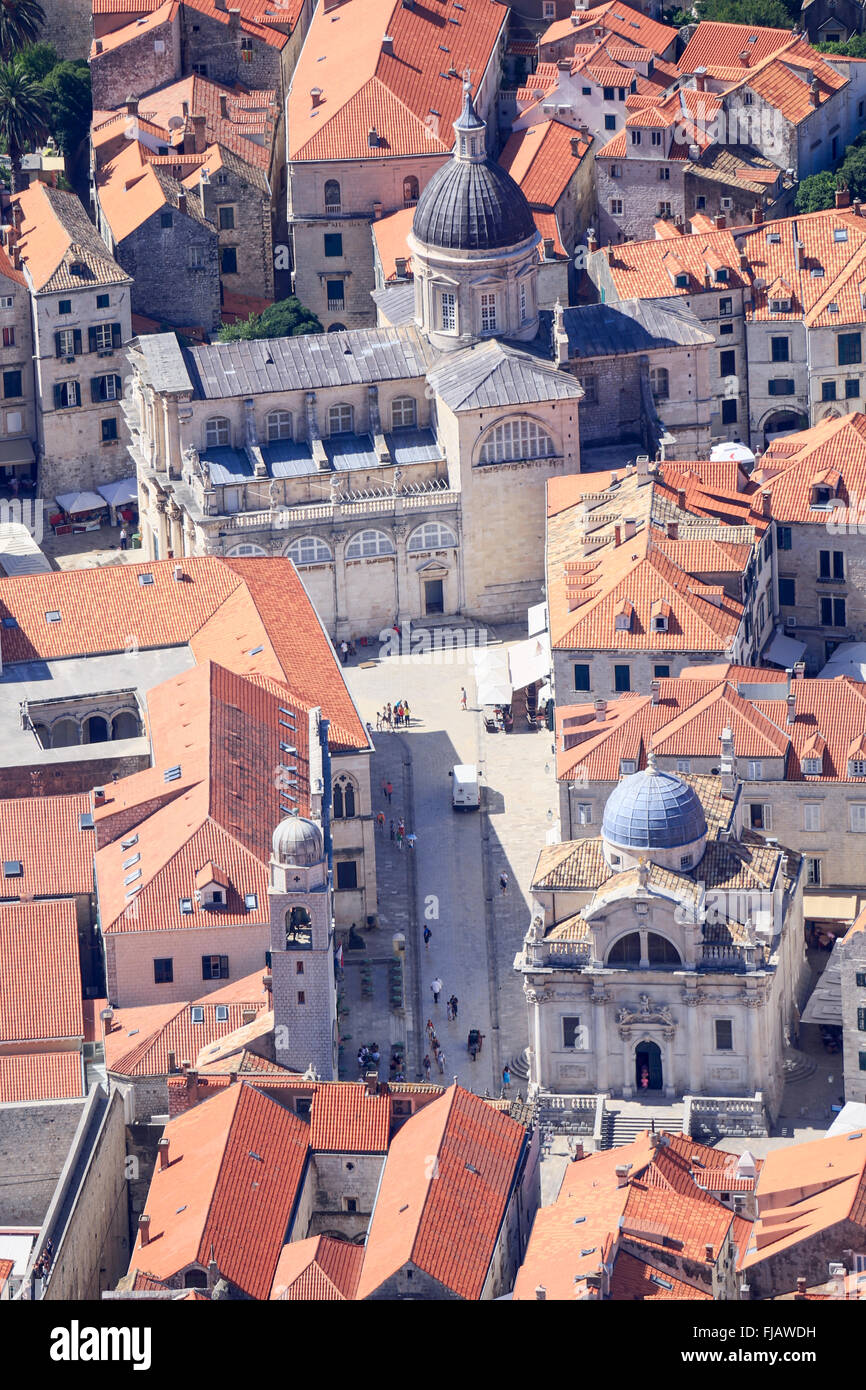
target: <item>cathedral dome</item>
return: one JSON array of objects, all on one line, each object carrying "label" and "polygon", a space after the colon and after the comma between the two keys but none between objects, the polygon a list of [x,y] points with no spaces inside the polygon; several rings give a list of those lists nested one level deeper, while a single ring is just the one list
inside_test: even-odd
[{"label": "cathedral dome", "polygon": [[312,821],[298,816],[288,816],[279,823],[274,832],[272,842],[274,859],[279,863],[304,867],[311,867],[321,862],[325,854],[323,834],[319,826]]},{"label": "cathedral dome", "polygon": [[702,804],[694,789],[672,773],[658,770],[652,763],[646,770],[625,777],[608,799],[603,816],[602,837],[612,845],[626,849],[643,851],[666,850],[690,846],[707,837],[707,824]]},{"label": "cathedral dome", "polygon": [[527,199],[517,184],[501,166],[487,157],[485,146],[485,124],[475,112],[470,92],[466,88],[462,114],[454,125],[456,139],[453,156],[444,163],[429,181],[418,202],[412,228],[414,237],[422,244],[447,250],[474,251],[498,250],[515,246],[536,235],[536,228]]}]

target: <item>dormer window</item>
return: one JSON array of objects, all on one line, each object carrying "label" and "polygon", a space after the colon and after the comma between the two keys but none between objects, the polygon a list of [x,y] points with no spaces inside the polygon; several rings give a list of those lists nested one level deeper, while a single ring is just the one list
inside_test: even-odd
[{"label": "dormer window", "polygon": [[801,760],[801,772],[805,775],[820,775],[822,771],[822,758],[811,756],[813,757],[806,757]]},{"label": "dormer window", "polygon": [[204,1008],[201,1006],[191,1006],[191,1022],[195,1024],[202,1024],[204,1021]]},{"label": "dormer window", "polygon": [[848,775],[852,777],[866,777],[866,759],[850,759],[848,763]]},{"label": "dormer window", "polygon": [[618,613],[615,618],[615,629],[618,631],[629,631],[631,627],[631,613]]},{"label": "dormer window", "polygon": [[680,273],[675,276],[675,288],[688,289],[689,282],[688,273]]},{"label": "dormer window", "polygon": [[229,1015],[228,1005],[217,1005],[215,1012],[215,1021],[218,1023],[228,1023]]},{"label": "dormer window", "polygon": [[770,298],[769,305],[771,312],[789,312],[791,308],[791,302],[790,298],[777,297]]},{"label": "dormer window", "polygon": [[833,496],[832,490],[826,486],[816,486],[812,488],[811,506],[828,506]]},{"label": "dormer window", "polygon": [[657,632],[666,632],[668,629],[668,620],[666,616],[662,615],[658,615],[653,618],[653,630]]},{"label": "dormer window", "polygon": [[718,267],[715,271],[714,278],[716,282],[727,283],[729,278],[729,271],[727,267]]},{"label": "dormer window", "polygon": [[207,862],[196,875],[195,886],[201,906],[206,909],[221,908],[225,906],[227,902],[228,879],[224,871],[211,862]]},{"label": "dormer window", "polygon": [[633,759],[621,759],[620,766],[620,771],[621,775],[630,775],[637,772],[637,762]]}]

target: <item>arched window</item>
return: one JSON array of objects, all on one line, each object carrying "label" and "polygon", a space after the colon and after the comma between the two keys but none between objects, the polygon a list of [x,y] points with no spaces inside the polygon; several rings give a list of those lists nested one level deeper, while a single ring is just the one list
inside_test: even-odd
[{"label": "arched window", "polygon": [[335,819],[353,818],[356,814],[356,797],[354,784],[346,775],[342,775],[334,782],[333,801],[333,814]]},{"label": "arched window", "polygon": [[387,534],[379,530],[367,529],[355,534],[349,542],[346,548],[346,559],[392,555],[396,552],[392,539]]},{"label": "arched window", "polygon": [[667,965],[673,967],[679,967],[682,963],[680,955],[674,946],[665,938],[651,931],[648,935],[648,958],[651,965]]},{"label": "arched window", "polygon": [[95,743],[109,741],[109,729],[107,720],[101,715],[92,715],[84,723],[84,742]]},{"label": "arched window", "polygon": [[608,954],[607,965],[639,965],[641,957],[641,946],[639,933],[635,932],[620,938],[613,945]]},{"label": "arched window", "polygon": [[329,436],[353,432],[354,418],[353,406],[345,403],[330,406],[328,415]]},{"label": "arched window", "polygon": [[485,464],[549,457],[555,453],[553,440],[547,432],[533,420],[521,417],[505,421],[495,426],[487,435],[481,448],[480,463]]},{"label": "arched window", "polygon": [[69,717],[59,720],[51,726],[51,748],[57,748],[75,746],[81,743],[81,733],[78,723]]},{"label": "arched window", "polygon": [[251,556],[263,556],[267,555],[267,551],[263,548],[257,545],[250,543],[244,543],[235,546],[226,552],[227,558],[235,558]]},{"label": "arched window", "polygon": [[328,326],[326,331],[330,333],[346,331],[346,327],[343,323],[335,322]]},{"label": "arched window", "polygon": [[121,711],[113,717],[111,727],[111,740],[118,740],[136,738],[140,736],[140,724],[135,714],[130,711]]},{"label": "arched window", "polygon": [[418,201],[419,193],[419,184],[418,179],[414,176],[407,176],[403,182],[403,190],[404,206],[408,207],[413,205]]},{"label": "arched window", "polygon": [[305,907],[295,906],[288,910],[285,917],[285,928],[286,948],[290,950],[295,949],[310,949],[312,945],[312,926],[310,914]]},{"label": "arched window", "polygon": [[325,182],[324,189],[324,203],[326,212],[339,212],[341,205],[341,190],[339,182],[333,179],[330,179]]},{"label": "arched window", "polygon": [[291,413],[286,411],[274,411],[268,414],[266,422],[267,430],[267,438],[269,442],[283,440],[291,440],[293,436]]},{"label": "arched window", "polygon": [[396,431],[415,428],[417,421],[417,411],[415,399],[410,396],[401,396],[394,399],[391,406],[392,430]]},{"label": "arched window", "polygon": [[661,367],[652,367],[650,371],[650,382],[653,395],[656,401],[669,399],[669,374],[668,369]]},{"label": "arched window", "polygon": [[188,1289],[192,1289],[207,1288],[208,1277],[206,1272],[202,1270],[191,1269],[186,1272],[184,1276],[184,1287]]},{"label": "arched window", "polygon": [[418,551],[436,550],[457,547],[457,537],[450,527],[440,522],[427,522],[420,526],[410,535],[407,546],[409,552]]},{"label": "arched window", "polygon": [[286,550],[286,554],[297,565],[304,565],[322,563],[330,563],[334,558],[328,545],[317,536],[306,536],[293,541]]},{"label": "arched window", "polygon": [[211,447],[229,446],[230,442],[230,423],[227,417],[213,417],[206,422],[205,429],[205,447]]}]

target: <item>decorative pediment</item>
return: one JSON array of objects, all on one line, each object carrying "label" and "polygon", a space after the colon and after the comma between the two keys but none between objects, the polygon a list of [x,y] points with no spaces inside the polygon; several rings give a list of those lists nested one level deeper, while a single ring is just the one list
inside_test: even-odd
[{"label": "decorative pediment", "polygon": [[653,1024],[658,1024],[670,1027],[675,1025],[670,1009],[667,1005],[656,1006],[647,994],[640,994],[639,999],[639,1006],[637,1010],[631,1010],[624,1006],[619,1008],[616,1015],[616,1022],[622,1026]]},{"label": "decorative pediment", "polygon": [[429,559],[416,567],[416,573],[424,573],[425,577],[447,577],[450,572],[448,568],[439,561],[434,559]]}]

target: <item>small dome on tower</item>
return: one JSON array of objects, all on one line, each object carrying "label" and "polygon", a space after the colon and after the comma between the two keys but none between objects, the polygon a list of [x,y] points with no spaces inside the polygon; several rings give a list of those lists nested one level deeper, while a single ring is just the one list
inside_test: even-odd
[{"label": "small dome on tower", "polygon": [[272,842],[274,859],[281,864],[303,867],[311,867],[321,862],[324,858],[325,853],[323,833],[319,826],[312,821],[298,816],[288,816],[279,823],[273,834]]},{"label": "small dome on tower", "polygon": [[702,804],[694,789],[671,772],[657,770],[652,756],[646,770],[625,777],[607,800],[603,816],[602,837],[612,845],[623,849],[647,851],[673,849],[693,845],[707,836],[707,824]]}]

